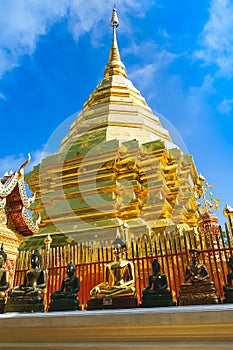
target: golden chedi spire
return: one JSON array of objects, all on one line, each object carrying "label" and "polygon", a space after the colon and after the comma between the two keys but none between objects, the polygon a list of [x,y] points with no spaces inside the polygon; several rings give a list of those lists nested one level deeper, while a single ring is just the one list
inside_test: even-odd
[{"label": "golden chedi spire", "polygon": [[108,62],[106,66],[105,71],[104,78],[106,78],[113,75],[122,75],[127,78],[125,67],[121,60],[120,53],[118,47],[116,34],[116,30],[119,25],[115,3],[114,6],[111,20],[110,25],[113,29],[113,33],[112,44],[111,48]]},{"label": "golden chedi spire", "polygon": [[140,92],[127,77],[126,69],[121,59],[117,42],[116,31],[119,25],[116,8],[114,4],[110,25],[113,29],[113,35],[109,58],[105,70],[104,77],[97,86],[95,90],[90,94],[86,102],[84,103],[82,111],[78,114],[77,119],[70,127],[70,131],[61,142],[61,151],[71,141],[87,132],[90,133],[94,131],[104,132],[106,141],[118,139],[122,143],[132,139],[136,139],[141,143],[158,140],[162,140],[169,149],[177,146],[172,143],[168,130],[162,127],[159,116],[155,115]]}]

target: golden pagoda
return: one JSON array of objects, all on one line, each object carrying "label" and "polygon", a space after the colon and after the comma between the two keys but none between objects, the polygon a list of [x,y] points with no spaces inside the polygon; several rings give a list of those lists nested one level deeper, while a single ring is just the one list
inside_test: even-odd
[{"label": "golden pagoda", "polygon": [[104,77],[88,98],[74,123],[70,127],[70,131],[62,141],[59,149],[53,154],[48,156],[26,176],[31,191],[37,193],[34,210],[41,213],[42,219],[39,232],[33,237],[25,241],[24,249],[42,246],[44,239],[49,233],[52,237],[54,245],[65,245],[67,240],[81,242],[100,240],[109,241],[115,237],[116,229],[127,227],[128,238],[148,233],[155,234],[161,230],[171,230],[182,224],[188,227],[196,227],[198,219],[197,203],[193,191],[198,175],[191,155],[184,154],[178,146],[173,143],[168,131],[161,125],[159,117],[153,113],[146,101],[128,78],[119,52],[116,33],[119,23],[115,6],[111,21],[113,32],[112,44],[108,62],[105,68]]}]

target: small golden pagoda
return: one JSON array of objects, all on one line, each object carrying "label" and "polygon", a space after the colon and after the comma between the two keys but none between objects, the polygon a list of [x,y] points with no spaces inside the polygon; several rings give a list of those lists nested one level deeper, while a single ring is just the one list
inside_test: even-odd
[{"label": "small golden pagoda", "polygon": [[30,213],[32,203],[35,199],[35,196],[28,198],[26,191],[24,179],[24,167],[30,162],[30,154],[28,160],[22,165],[18,171],[9,174],[5,173],[4,177],[0,181],[0,242],[4,244],[4,249],[7,253],[8,257],[6,264],[10,274],[10,286],[12,286],[14,275],[16,259],[18,255],[18,247],[23,241],[25,237],[33,235],[39,231],[40,216],[39,214],[37,220],[33,220]]},{"label": "small golden pagoda", "polygon": [[125,66],[122,62],[118,47],[116,33],[119,23],[116,10],[114,7],[111,22],[113,33],[112,44],[103,79],[86,101],[67,135],[61,142],[60,148],[54,154],[47,157],[27,175],[27,181],[32,192],[38,193],[34,209],[43,215],[39,233],[26,241],[24,249],[42,246],[45,236],[52,234],[53,245],[64,245],[67,241],[85,242],[91,240],[111,240],[115,238],[116,229],[128,226],[127,232],[128,238],[147,233],[154,234],[160,230],[173,229],[178,225],[189,227],[197,226],[198,217],[197,204],[192,189],[199,178],[191,155],[185,154],[173,142],[168,131],[161,124],[158,116],[154,114],[140,93],[127,77]]}]

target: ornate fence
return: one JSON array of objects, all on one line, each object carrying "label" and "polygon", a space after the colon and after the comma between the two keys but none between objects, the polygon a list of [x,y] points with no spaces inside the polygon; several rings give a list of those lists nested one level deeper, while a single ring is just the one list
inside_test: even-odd
[{"label": "ornate fence", "polygon": [[[174,232],[167,232],[159,233],[151,237],[147,235],[141,237],[130,242],[127,247],[126,258],[134,263],[137,295],[139,300],[141,299],[142,291],[147,284],[148,276],[152,273],[151,264],[154,258],[157,258],[161,266],[161,271],[167,275],[168,279],[169,287],[173,292],[175,300],[178,296],[180,283],[184,282],[184,278],[185,268],[188,263],[189,257],[188,251],[192,248],[197,248],[201,251],[200,259],[207,267],[210,274],[210,278],[214,281],[220,295],[223,296],[222,287],[226,282],[226,276],[228,272],[227,262],[233,251],[232,244],[232,232],[225,224],[225,231],[208,226],[201,232],[197,230],[186,231],[182,230],[177,230]],[[50,295],[55,290],[60,288],[62,279],[65,277],[67,264],[72,261],[76,266],[76,273],[80,278],[81,286],[79,294],[80,303],[84,309],[89,298],[89,291],[95,285],[104,280],[104,268],[105,264],[113,260],[111,248],[111,245],[106,242],[100,242],[94,243],[88,242],[81,244],[73,242],[63,247],[50,248],[48,255],[44,250],[39,250],[43,257],[43,265],[47,271],[47,286],[46,295],[48,304]],[[14,285],[18,285],[23,282],[24,274],[30,266],[30,262],[31,252],[21,251],[17,263]]]}]

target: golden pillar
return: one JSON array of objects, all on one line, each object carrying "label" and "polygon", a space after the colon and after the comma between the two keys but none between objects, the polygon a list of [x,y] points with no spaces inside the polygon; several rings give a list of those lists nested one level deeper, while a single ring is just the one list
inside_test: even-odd
[{"label": "golden pillar", "polygon": [[231,218],[233,215],[233,208],[229,205],[228,204],[224,207],[223,212],[224,216],[227,217],[228,224],[230,229],[231,234],[233,237],[233,229],[232,218]]},{"label": "golden pillar", "polygon": [[45,257],[44,261],[45,265],[44,267],[46,272],[46,285],[44,293],[44,301],[45,309],[47,312],[48,305],[48,301],[49,299],[47,293],[48,293],[48,289],[47,286],[49,278],[48,274],[48,270],[50,261],[49,257],[50,253],[50,248],[52,241],[52,239],[49,233],[45,239],[44,238],[45,248]]}]

